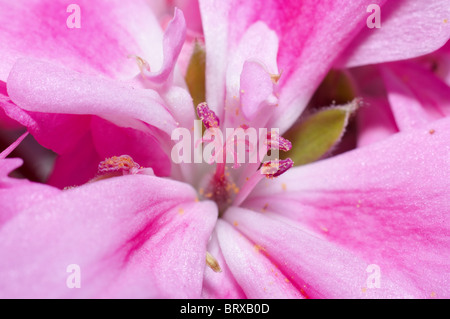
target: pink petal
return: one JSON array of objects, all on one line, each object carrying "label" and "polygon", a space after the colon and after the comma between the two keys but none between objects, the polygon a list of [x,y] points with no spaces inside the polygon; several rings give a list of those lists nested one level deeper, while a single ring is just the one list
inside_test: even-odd
[{"label": "pink petal", "polygon": [[202,298],[217,299],[245,299],[246,296],[234,278],[232,273],[228,267],[221,250],[217,237],[217,233],[214,231],[208,244],[207,250],[217,261],[221,269],[219,273],[213,271],[211,268],[207,267],[205,269],[202,293]]},{"label": "pink petal", "polygon": [[99,162],[108,157],[122,155],[131,155],[141,166],[152,167],[157,176],[169,176],[171,163],[161,145],[151,134],[129,128],[122,128],[95,116],[42,113],[25,111],[14,105],[5,109],[9,115],[25,126],[41,145],[52,150],[60,155],[57,159],[52,173],[48,181],[51,185],[61,188],[68,186],[81,185],[85,183],[96,176]]},{"label": "pink petal", "polygon": [[13,217],[20,211],[39,203],[44,198],[49,198],[58,194],[60,190],[44,185],[32,183],[27,180],[10,178],[7,175],[15,169],[21,166],[23,162],[21,159],[15,158],[10,159],[0,159],[0,229],[7,221]]},{"label": "pink petal", "polygon": [[424,128],[397,134],[381,142],[312,164],[292,169],[287,173],[270,182],[269,186],[260,185],[246,205],[256,210],[263,208],[296,222],[302,228],[332,242],[344,246],[370,263],[380,265],[383,277],[401,272],[408,279],[395,283],[402,287],[408,281],[415,286],[407,289],[412,296],[423,298],[436,296],[442,298],[449,298],[450,250],[450,230],[448,190],[450,186],[449,168],[450,152],[447,145],[450,138],[450,117],[429,124]]},{"label": "pink petal", "polygon": [[31,57],[41,59],[50,60],[75,70],[86,73],[95,74],[101,73],[111,77],[130,78],[139,73],[139,69],[134,60],[127,58],[131,54],[138,55],[150,61],[152,66],[158,68],[162,62],[162,54],[161,49],[157,44],[161,43],[162,37],[162,31],[150,8],[145,2],[140,0],[127,2],[117,0],[109,1],[96,1],[80,0],[75,3],[80,6],[81,29],[67,27],[66,21],[72,13],[65,10],[74,1],[62,0],[46,0],[42,1],[28,0],[17,2],[1,0],[0,20],[8,25],[0,30],[0,43],[2,43],[2,58],[0,62],[0,80],[5,81],[14,63],[21,57]]},{"label": "pink petal", "polygon": [[[166,31],[164,32],[163,45],[164,58],[163,63],[159,71],[153,72],[143,69],[143,73],[146,79],[155,84],[160,85],[167,84],[165,83],[171,75],[175,66],[176,61],[180,53],[186,37],[186,24],[183,13],[179,9],[175,9],[174,16],[167,27]],[[151,63],[149,67],[152,67]]]},{"label": "pink petal", "polygon": [[240,94],[241,108],[244,115],[248,120],[254,119],[263,109],[264,105],[272,95],[273,91],[273,83],[269,74],[259,63],[253,62],[245,62],[241,76],[241,90]]},{"label": "pink petal", "polygon": [[[227,66],[226,77],[226,85],[227,109],[232,111],[225,114],[233,120],[236,113],[234,110],[240,107],[244,113],[253,105],[247,105],[247,102],[256,103],[250,99],[266,99],[273,91],[273,84],[270,78],[270,74],[279,74],[277,65],[278,39],[276,33],[271,30],[263,22],[257,22],[249,27],[240,40],[235,50],[229,54],[229,62]],[[226,123],[225,127],[234,127],[242,124],[243,119],[239,118],[235,120],[240,124],[234,123]],[[259,68],[255,70],[254,64],[258,64]],[[253,65],[248,65],[244,70],[244,66],[249,63],[253,63]],[[260,86],[262,92],[257,91]],[[251,114],[254,110],[246,113]],[[262,97],[259,95],[266,95]]]},{"label": "pink petal", "polygon": [[[47,184],[60,188],[83,185],[98,175],[98,164],[106,158],[99,155],[94,144],[92,137],[89,132],[81,138],[77,144],[73,144],[73,149],[61,154],[56,158],[53,169],[48,179]],[[119,155],[119,156],[126,153],[122,153],[113,155]]]},{"label": "pink petal", "polygon": [[286,281],[287,278],[282,274],[270,260],[266,258],[262,252],[231,226],[223,221],[219,221],[216,228],[221,249],[227,264],[237,282],[241,287],[247,297],[251,299],[274,298],[278,299],[285,298],[298,298],[302,296],[290,283]]},{"label": "pink petal", "polygon": [[6,87],[6,83],[0,81],[0,128],[7,129],[16,129],[21,128],[20,124],[15,121],[6,115],[6,114],[3,108],[4,108],[8,105],[12,105],[12,102],[11,102],[7,93]]},{"label": "pink petal", "polygon": [[[364,25],[362,31],[352,42],[341,58],[341,63],[349,67],[407,59],[415,57],[429,53],[438,49],[446,43],[450,37],[450,29],[449,25],[450,7],[447,0],[426,1],[418,0],[399,0],[386,3],[381,9],[381,28],[377,29],[370,29]],[[367,17],[372,13],[366,13]]]},{"label": "pink petal", "polygon": [[399,62],[380,66],[381,73],[383,77],[391,106],[397,124],[401,130],[424,126],[428,123],[446,116],[450,115],[450,87],[431,72],[411,63],[402,63]]},{"label": "pink petal", "polygon": [[281,1],[277,0],[265,1],[217,1],[204,0],[200,1],[207,53],[207,82],[208,102],[212,105],[219,105],[223,103],[224,81],[227,57],[232,53],[246,29],[257,21],[263,21],[268,27],[276,32],[280,41],[278,56],[278,68],[284,72],[280,80],[280,101],[273,127],[279,127],[281,132],[286,129],[297,119],[320,82],[328,72],[333,62],[365,23],[366,13],[366,7],[372,3],[381,4],[385,1],[366,1],[358,2],[338,1],[328,2],[306,1]]},{"label": "pink petal", "polygon": [[383,140],[393,134],[397,133],[398,129],[387,99],[383,97],[377,98],[364,98],[364,104],[358,111],[358,138],[357,143],[359,147],[371,144]]},{"label": "pink petal", "polygon": [[176,126],[176,122],[168,111],[157,93],[151,90],[135,89],[127,84],[93,76],[84,75],[46,62],[31,60],[20,60],[14,66],[8,78],[8,93],[13,102],[22,108],[29,111],[65,114],[91,114],[103,117],[120,126],[141,129],[146,129],[140,121],[143,121],[170,134]]},{"label": "pink petal", "polygon": [[[250,276],[258,260],[252,247],[258,247],[256,251],[263,259],[272,261],[271,270],[266,268],[266,273],[262,273],[256,283],[248,282],[247,284],[260,291],[262,283],[267,280],[274,279],[273,285],[287,294],[291,293],[293,297],[320,298],[391,297],[405,297],[401,288],[396,286],[384,275],[382,289],[369,289],[365,293],[367,275],[366,270],[368,264],[362,259],[343,248],[293,225],[291,221],[283,221],[276,218],[271,218],[269,214],[258,213],[238,208],[232,208],[227,211],[224,217],[229,223],[234,223],[239,231],[254,244],[246,246],[237,243],[247,241],[244,237],[239,237],[235,230],[235,250],[244,249],[246,254],[253,255],[252,262],[245,265],[247,257],[242,253],[225,254],[227,262],[240,265],[235,274],[238,278],[243,277],[250,281]],[[399,273],[397,279],[404,279]],[[232,238],[230,233],[227,238]],[[244,288],[246,284],[241,284]]]},{"label": "pink petal", "polygon": [[189,128],[193,125],[195,118],[196,120],[192,97],[186,89],[181,88],[177,86],[172,86],[164,92],[163,92],[162,96],[175,120],[179,123],[181,127]]},{"label": "pink petal", "polygon": [[[21,212],[0,228],[1,245],[0,250],[0,295],[5,298],[51,298],[55,297],[102,298],[199,298],[205,264],[206,244],[216,221],[217,211],[215,205],[210,202],[195,203],[195,191],[185,184],[149,176],[135,175],[119,177],[93,183],[61,193]],[[75,263],[81,267],[81,288],[68,289],[66,281],[70,274],[66,272],[67,266]]]}]

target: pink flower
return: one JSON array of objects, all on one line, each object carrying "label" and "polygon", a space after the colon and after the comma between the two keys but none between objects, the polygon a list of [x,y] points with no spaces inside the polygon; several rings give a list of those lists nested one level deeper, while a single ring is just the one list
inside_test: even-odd
[{"label": "pink flower", "polygon": [[[171,130],[179,125],[190,128],[194,115],[192,102],[174,66],[184,40],[184,20],[181,11],[175,11],[175,17],[165,31],[160,71],[153,73],[153,55],[141,50],[127,33],[115,32],[121,37],[118,43],[105,37],[89,46],[94,38],[85,34],[111,34],[103,24],[110,16],[104,14],[97,27],[75,36],[82,41],[52,51],[42,50],[25,40],[14,41],[3,50],[8,58],[0,62],[0,72],[7,81],[8,95],[14,104],[2,105],[8,114],[23,124],[45,146],[51,147],[61,155],[55,169],[59,185],[95,177],[94,166],[107,156],[127,154],[133,157],[117,157],[100,164],[101,172],[118,173],[125,176],[97,179],[81,186],[63,190],[8,177],[9,172],[21,164],[19,159],[4,159],[8,151],[0,155],[0,297],[74,297],[263,298],[360,298],[448,297],[449,259],[448,174],[441,171],[449,166],[449,117],[432,122],[433,133],[422,127],[399,133],[376,144],[308,165],[292,168],[289,160],[282,162],[279,170],[265,178],[257,169],[269,163],[245,164],[234,170],[220,164],[199,166],[186,164],[172,167],[171,179],[154,176],[139,166],[150,167],[162,175],[168,175],[163,157]],[[200,1],[206,49],[206,91],[208,104],[200,104],[197,110],[205,125],[217,129],[240,126],[278,128],[283,132],[296,120],[319,83],[337,60],[361,61],[361,54],[371,63],[408,58],[435,50],[448,39],[449,32],[444,30],[419,50],[416,44],[434,28],[429,16],[448,9],[442,1],[431,9],[414,1],[397,4],[398,12],[427,10],[413,41],[402,45],[407,56],[386,48],[380,61],[369,60],[380,52],[363,51],[386,42],[386,37],[359,39],[370,0],[359,4],[303,2],[209,1]],[[130,48],[135,48],[141,68],[141,74],[132,81],[117,81],[114,65],[135,76],[139,68],[121,65]],[[75,263],[81,270],[81,289],[67,289],[67,268]],[[126,4],[123,20],[145,23],[143,8]],[[31,49],[33,59],[17,60],[12,68],[11,57],[16,57],[21,45]],[[343,52],[353,39],[361,42],[362,53]],[[52,2],[43,14],[56,15],[59,3]],[[378,269],[379,286],[369,281],[371,269]],[[288,140],[271,141],[270,146],[288,149]],[[88,15],[105,8],[97,1]],[[400,17],[393,11],[385,23]],[[49,40],[49,48],[58,43],[55,36]],[[99,72],[112,78],[99,78]],[[42,60],[51,59],[64,66]],[[12,37],[6,31],[0,37]]]}]

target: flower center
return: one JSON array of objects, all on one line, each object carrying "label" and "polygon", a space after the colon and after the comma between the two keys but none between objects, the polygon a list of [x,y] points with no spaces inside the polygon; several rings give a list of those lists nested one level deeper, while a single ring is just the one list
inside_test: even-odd
[{"label": "flower center", "polygon": [[[201,196],[207,199],[215,201],[221,215],[230,205],[238,205],[242,203],[256,185],[265,177],[271,179],[281,175],[293,166],[293,162],[290,158],[283,160],[276,158],[266,161],[259,158],[253,163],[247,163],[243,165],[238,161],[239,155],[234,149],[240,149],[240,143],[244,143],[243,148],[248,155],[256,150],[256,143],[248,140],[244,137],[235,139],[232,133],[231,138],[227,136],[226,141],[220,144],[220,149],[215,148],[215,152],[212,159],[208,164],[216,164],[215,171],[207,180],[205,189],[201,188],[199,192]],[[220,121],[216,114],[208,107],[207,103],[204,102],[197,105],[197,114],[208,131],[201,140],[201,142],[211,142],[214,135],[214,143],[218,140],[222,141],[222,134],[220,128]],[[291,142],[279,135],[277,131],[273,130],[265,134],[263,143],[259,142],[259,155],[263,151],[263,156],[268,157],[267,153],[274,151],[277,155],[279,150],[285,151],[289,151],[292,146]],[[252,128],[246,126],[235,129],[245,133]],[[226,162],[229,158],[233,158],[233,165],[227,166]],[[242,183],[236,182],[243,175],[248,175]]]}]

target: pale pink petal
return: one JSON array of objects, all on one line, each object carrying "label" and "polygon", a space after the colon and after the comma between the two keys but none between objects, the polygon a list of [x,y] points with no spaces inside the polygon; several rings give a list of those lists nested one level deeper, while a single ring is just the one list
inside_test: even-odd
[{"label": "pale pink petal", "polygon": [[191,128],[194,123],[193,121],[196,119],[195,114],[195,109],[193,103],[192,98],[187,90],[177,86],[171,86],[169,89],[162,93],[162,96],[175,120],[179,123],[181,127]]},{"label": "pale pink petal", "polygon": [[163,42],[163,47],[164,59],[161,68],[156,72],[150,63],[151,72],[144,68],[142,71],[146,79],[156,85],[167,85],[167,81],[172,73],[186,37],[186,24],[183,13],[179,9],[175,9],[174,16],[164,33]]},{"label": "pale pink petal", "polygon": [[223,221],[218,221],[216,228],[221,249],[226,262],[236,280],[248,298],[252,299],[273,298],[279,299],[284,298],[301,298],[301,294],[285,279],[287,279],[276,267],[270,260],[266,258],[263,251],[249,241],[229,224]]},{"label": "pale pink petal", "polygon": [[398,62],[388,64],[380,65],[381,74],[384,80],[390,104],[398,127],[402,130],[423,126],[432,121],[450,115],[450,87],[430,71],[412,63],[404,62],[405,63]]},{"label": "pale pink petal", "polygon": [[[127,57],[131,54],[141,56],[149,61],[156,69],[162,64],[162,51],[160,45],[162,38],[162,31],[149,6],[143,1],[101,0],[97,1],[81,0],[75,2],[67,0],[24,0],[16,2],[1,0],[0,20],[6,25],[0,30],[0,43],[2,43],[2,58],[0,62],[0,80],[5,81],[14,63],[21,57],[31,57],[41,59],[50,60],[70,68],[84,73],[95,74],[101,73],[111,77],[130,78],[139,73],[139,69],[134,60]],[[67,11],[69,4],[76,4],[80,7],[81,28],[69,28],[66,22],[72,13]]]},{"label": "pale pink petal", "polygon": [[[271,96],[273,98],[273,88],[274,84],[269,73],[257,62],[245,62],[240,78],[241,86],[240,96],[241,108],[243,114],[247,120],[252,120],[263,112],[265,111],[270,116],[270,108],[268,113],[264,107]],[[271,108],[275,108],[273,104]]]},{"label": "pale pink petal", "polygon": [[[343,54],[340,63],[348,67],[407,59],[423,55],[435,51],[444,45],[450,37],[450,7],[447,0],[426,1],[418,0],[398,0],[386,3],[381,9],[381,28],[370,29],[365,25],[361,32],[351,43]],[[373,12],[369,12],[365,14],[368,18]]]},{"label": "pale pink petal", "polygon": [[221,272],[215,272],[210,268],[206,266],[204,277],[202,292],[202,298],[217,299],[245,299],[246,296],[234,278],[232,273],[228,267],[223,256],[217,237],[217,233],[213,231],[213,233],[207,247],[207,251],[217,260],[221,269]]},{"label": "pale pink petal", "polygon": [[120,126],[129,127],[145,130],[145,126],[141,122],[145,122],[170,134],[172,130],[176,127],[176,123],[169,111],[165,108],[164,103],[155,91],[142,89],[136,89],[128,84],[94,76],[89,76],[42,61],[21,59],[15,64],[8,78],[7,88],[11,101],[27,111],[67,114],[88,114],[97,115],[111,121]]},{"label": "pale pink petal", "polygon": [[[255,84],[263,86],[262,92],[268,95],[272,93],[273,89],[273,84],[270,80],[270,74],[278,74],[277,60],[278,44],[278,38],[275,32],[269,29],[265,23],[257,22],[249,27],[244,34],[233,52],[229,53],[226,75],[226,97],[227,121],[235,119],[235,122],[243,122],[242,116],[234,119],[236,112],[233,110],[247,107],[246,102],[259,93],[250,91],[246,92],[245,87],[256,90]],[[251,76],[248,70],[244,70],[245,63],[254,63],[259,64],[261,69],[256,71],[259,75],[258,78],[251,79],[252,83],[245,83]],[[231,122],[225,124],[226,127],[235,127],[237,123]],[[256,84],[264,74],[266,75],[264,82]],[[214,106],[223,109],[222,103]],[[267,88],[267,80],[269,80],[269,88]],[[219,113],[221,118],[224,118],[223,114]],[[256,97],[256,99],[261,99],[261,97]],[[244,79],[242,76],[244,71]]]},{"label": "pale pink petal", "polygon": [[[346,298],[383,297],[388,298],[411,297],[404,289],[403,285],[408,285],[408,282],[401,282],[405,279],[400,272],[396,272],[397,285],[393,284],[389,274],[383,274],[383,288],[363,290],[367,287],[366,283],[367,277],[366,268],[370,264],[344,248],[330,242],[293,225],[290,220],[280,220],[272,217],[267,213],[258,213],[248,210],[233,207],[226,212],[224,219],[235,226],[245,237],[252,241],[252,245],[243,246],[238,243],[248,240],[243,238],[235,240],[242,250],[246,249],[246,254],[255,256],[259,253],[264,259],[272,261],[271,269],[266,270],[270,275],[262,274],[261,277],[275,275],[273,286],[282,291],[307,298]],[[246,263],[246,257],[241,254],[225,254],[227,262],[240,265],[239,272],[236,276],[251,279],[248,275],[252,273],[258,258],[253,256],[253,262]],[[258,278],[256,283],[241,283],[242,286],[251,285],[260,291],[263,280]],[[239,234],[235,230],[235,236]],[[227,239],[231,237],[230,232]]]},{"label": "pale pink petal", "polygon": [[[150,176],[135,175],[112,178],[62,192],[49,199],[45,199],[10,219],[0,230],[1,245],[0,250],[0,293],[1,297],[40,298],[65,297],[88,298],[112,297],[129,298],[196,298],[200,296],[205,263],[206,246],[216,220],[217,212],[215,205],[210,202],[195,203],[196,192],[185,184]],[[79,265],[81,270],[81,287],[69,289],[66,284],[68,276],[67,267],[73,264]]]},{"label": "pale pink petal", "polygon": [[282,1],[278,0],[264,1],[222,1],[200,0],[207,53],[207,82],[208,102],[212,105],[220,105],[223,101],[227,57],[234,51],[245,31],[257,21],[262,21],[271,29],[276,32],[280,41],[278,56],[278,68],[283,71],[280,81],[280,101],[273,127],[278,127],[282,131],[288,128],[297,118],[301,113],[320,82],[328,72],[332,64],[346,46],[365,24],[366,8],[371,3],[381,4],[385,2],[371,0],[355,2],[341,1],[326,2],[308,1]]},{"label": "pale pink petal", "polygon": [[448,192],[450,185],[450,149],[447,144],[450,139],[450,119],[446,118],[429,124],[423,128],[397,134],[381,142],[312,164],[292,169],[267,185],[261,184],[244,206],[257,210],[264,209],[290,219],[318,236],[345,247],[361,256],[369,263],[379,265],[383,276],[399,271],[415,286],[413,290],[408,290],[413,296],[423,298],[436,296],[443,298],[449,298],[450,222],[448,215],[450,207]]}]

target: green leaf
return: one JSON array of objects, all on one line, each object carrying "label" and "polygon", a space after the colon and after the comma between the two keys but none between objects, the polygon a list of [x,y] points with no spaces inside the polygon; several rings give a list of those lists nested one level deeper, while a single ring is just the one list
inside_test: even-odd
[{"label": "green leaf", "polygon": [[195,106],[202,102],[206,101],[205,92],[205,79],[206,57],[205,49],[196,41],[193,52],[190,59],[185,78],[189,91],[193,99],[194,105]]},{"label": "green leaf", "polygon": [[349,117],[357,108],[360,101],[356,99],[354,101],[342,106],[335,106],[320,110],[305,119],[285,134],[285,138],[291,141],[293,148],[282,157],[290,157],[294,162],[294,166],[302,165],[316,161],[331,151],[334,146],[341,140],[347,126]]}]

